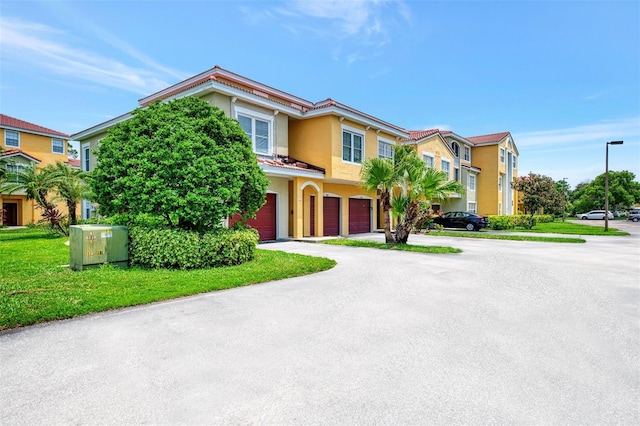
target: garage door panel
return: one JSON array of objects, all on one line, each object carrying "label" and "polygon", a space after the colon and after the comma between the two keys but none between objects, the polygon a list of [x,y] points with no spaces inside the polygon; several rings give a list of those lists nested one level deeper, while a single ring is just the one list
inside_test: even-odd
[{"label": "garage door panel", "polygon": [[[265,205],[259,209],[254,219],[247,219],[247,225],[257,230],[260,237],[260,241],[270,241],[276,239],[276,194],[267,193]],[[236,215],[229,220],[230,226],[234,223],[240,220],[240,215]]]},{"label": "garage door panel", "polygon": [[367,199],[349,199],[349,234],[367,233],[371,231],[371,200]]},{"label": "garage door panel", "polygon": [[339,235],[340,229],[340,203],[341,199],[336,197],[323,197],[323,236],[334,236]]}]

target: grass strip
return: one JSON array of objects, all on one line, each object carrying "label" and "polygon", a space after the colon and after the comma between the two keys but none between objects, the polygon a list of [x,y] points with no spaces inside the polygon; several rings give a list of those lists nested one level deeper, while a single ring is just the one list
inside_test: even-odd
[{"label": "grass strip", "polygon": [[439,254],[462,253],[461,249],[443,246],[426,246],[403,244],[388,244],[379,242],[364,240],[344,239],[339,239],[327,240],[323,242],[324,244],[356,247],[361,247],[383,249],[404,251],[413,252]]},{"label": "grass strip", "polygon": [[73,271],[63,266],[69,264],[69,248],[64,244],[67,239],[32,230],[0,231],[0,330],[130,306],[144,304],[168,299],[316,273],[335,267],[335,260],[269,250],[257,250],[255,260],[238,266],[192,270],[153,270],[134,267],[126,269],[119,269],[109,265],[87,269],[81,272]]},{"label": "grass strip", "polygon": [[459,237],[464,238],[486,239],[499,240],[524,241],[542,242],[563,243],[586,243],[586,239],[578,238],[558,237],[528,236],[494,233],[454,231],[432,231],[423,235],[434,236]]},{"label": "grass strip", "polygon": [[522,228],[518,228],[513,230],[519,232],[542,233],[549,233],[575,235],[604,236],[629,236],[629,232],[620,231],[615,228],[609,228],[608,232],[605,232],[603,226],[596,226],[574,223],[568,221],[564,222],[553,222],[536,224],[531,230]]}]

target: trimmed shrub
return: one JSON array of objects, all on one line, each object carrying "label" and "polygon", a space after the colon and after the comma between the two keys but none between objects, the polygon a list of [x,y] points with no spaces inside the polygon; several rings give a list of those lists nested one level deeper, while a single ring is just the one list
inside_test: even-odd
[{"label": "trimmed shrub", "polygon": [[490,224],[490,228],[494,230],[502,230],[511,229],[515,227],[514,220],[512,219],[516,216],[498,215],[490,215],[489,218]]},{"label": "trimmed shrub", "polygon": [[[531,219],[531,215],[521,214],[523,215],[518,215],[514,216],[514,226],[520,228],[529,228],[529,224]],[[532,226],[535,226],[536,222],[536,215],[534,215],[533,220]]]},{"label": "trimmed shrub", "polygon": [[129,257],[131,265],[138,265],[153,268],[188,269],[237,265],[252,260],[255,255],[255,251],[258,240],[258,233],[254,230],[233,230],[221,229],[201,235],[194,231],[163,228],[152,228],[134,225],[129,228]]},{"label": "trimmed shrub", "polygon": [[536,223],[549,223],[554,222],[555,218],[554,219],[554,215],[546,214],[542,214],[544,215],[534,215],[535,224]]}]

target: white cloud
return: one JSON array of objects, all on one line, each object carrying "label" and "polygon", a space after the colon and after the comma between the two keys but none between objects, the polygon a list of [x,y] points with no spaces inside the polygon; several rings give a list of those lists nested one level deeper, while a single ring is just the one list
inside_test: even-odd
[{"label": "white cloud", "polygon": [[118,48],[138,62],[142,62],[147,67],[135,67],[116,60],[101,56],[91,51],[70,45],[66,40],[71,39],[65,32],[37,22],[30,22],[8,17],[0,17],[0,58],[3,62],[17,64],[39,70],[47,71],[56,75],[88,81],[105,86],[118,88],[139,94],[146,95],[169,85],[166,79],[178,77],[180,74],[161,66],[128,45],[105,33],[102,41]]},{"label": "white cloud", "polygon": [[628,138],[640,138],[640,117],[633,117],[621,119],[602,121],[598,123],[562,129],[541,130],[516,134],[513,135],[518,147],[550,145],[582,145],[588,142],[603,142]]},{"label": "white cloud", "polygon": [[[378,55],[378,51],[388,45],[391,39],[391,26],[400,22],[404,25],[411,24],[411,11],[407,4],[401,0],[288,0],[281,6],[267,10],[244,6],[239,9],[250,23],[256,24],[268,19],[276,22],[295,34],[310,34],[335,45],[329,50],[333,60],[344,61],[349,64]],[[363,46],[368,49],[366,56],[362,52]]]}]

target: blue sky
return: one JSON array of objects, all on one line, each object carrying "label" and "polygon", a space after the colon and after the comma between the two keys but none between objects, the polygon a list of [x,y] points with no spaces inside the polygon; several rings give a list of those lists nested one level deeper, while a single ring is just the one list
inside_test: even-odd
[{"label": "blue sky", "polygon": [[0,11],[0,111],[5,114],[71,134],[136,108],[137,99],[217,65],[233,72],[314,102],[331,98],[407,129],[443,128],[467,137],[510,130],[520,151],[519,173],[537,172],[559,180],[566,177],[572,186],[604,172],[605,141],[623,139],[625,145],[610,147],[609,170],[631,170],[640,181],[640,2],[634,1],[290,1],[21,1],[2,0]]}]

